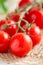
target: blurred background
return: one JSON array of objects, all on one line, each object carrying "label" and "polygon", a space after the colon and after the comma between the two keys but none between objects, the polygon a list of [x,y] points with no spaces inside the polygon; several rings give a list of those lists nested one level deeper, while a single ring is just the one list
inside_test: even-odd
[{"label": "blurred background", "polygon": [[18,7],[19,0],[0,0],[0,19],[1,19],[5,18],[8,12],[14,11],[16,7]]}]

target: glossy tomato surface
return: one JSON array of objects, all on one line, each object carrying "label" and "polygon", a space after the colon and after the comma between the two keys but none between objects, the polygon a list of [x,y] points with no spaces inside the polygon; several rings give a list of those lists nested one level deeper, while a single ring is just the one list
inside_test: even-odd
[{"label": "glossy tomato surface", "polygon": [[11,12],[8,14],[8,18],[14,21],[14,22],[18,22],[18,21],[20,17],[20,12]]},{"label": "glossy tomato surface", "polygon": [[43,28],[43,11],[42,10],[38,11],[40,10],[32,10],[34,11],[30,11],[28,15],[27,13],[26,20],[31,23],[32,22],[34,21],[38,27],[39,26],[42,30]]},{"label": "glossy tomato surface", "polygon": [[30,36],[33,42],[33,46],[34,46],[40,43],[40,42],[42,38],[42,36],[40,28],[37,26],[35,25],[37,24],[33,24],[29,30],[27,30],[27,32]]},{"label": "glossy tomato surface", "polygon": [[32,48],[32,42],[31,38],[27,35],[23,33],[19,33],[15,34],[12,38],[10,42],[10,51],[15,55],[21,57],[21,56],[25,56]]},{"label": "glossy tomato surface", "polygon": [[25,6],[29,3],[30,4],[32,4],[34,0],[21,0],[19,4],[20,7]]},{"label": "glossy tomato surface", "polygon": [[9,47],[10,36],[6,33],[4,31],[0,31],[0,53],[3,52],[1,53],[6,52],[7,52]]},{"label": "glossy tomato surface", "polygon": [[8,33],[11,37],[15,34],[17,33],[18,29],[18,25],[14,24],[15,25],[11,25],[5,28],[7,29],[3,30]]},{"label": "glossy tomato surface", "polygon": [[11,36],[12,36],[16,33],[18,29],[18,25],[13,22],[15,21],[9,20],[5,20],[1,22],[0,23],[0,30],[2,30],[6,32]]}]

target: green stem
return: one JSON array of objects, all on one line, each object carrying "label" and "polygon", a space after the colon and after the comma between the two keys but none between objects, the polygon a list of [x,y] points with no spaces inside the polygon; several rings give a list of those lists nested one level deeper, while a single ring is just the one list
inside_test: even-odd
[{"label": "green stem", "polygon": [[19,28],[20,28],[24,31],[25,31],[20,25],[22,19],[24,15],[28,10],[32,8],[32,5],[29,5],[25,7],[25,11],[21,12],[21,13],[18,23]]},{"label": "green stem", "polygon": [[20,29],[24,32],[25,32],[24,28],[23,28],[20,26],[21,20],[20,18],[18,24],[19,29]]},{"label": "green stem", "polygon": [[8,24],[3,24],[2,26],[3,31],[4,30],[9,26],[16,24],[18,24],[17,21],[16,23]]},{"label": "green stem", "polygon": [[26,29],[30,27],[31,24],[26,20],[25,19],[21,19],[26,23]]}]

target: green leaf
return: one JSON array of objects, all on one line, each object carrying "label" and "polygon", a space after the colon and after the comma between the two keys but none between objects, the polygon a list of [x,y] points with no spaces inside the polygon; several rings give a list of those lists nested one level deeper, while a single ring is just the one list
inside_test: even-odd
[{"label": "green leaf", "polygon": [[0,4],[4,3],[6,0],[0,0]]},{"label": "green leaf", "polygon": [[6,0],[0,0],[0,6],[4,13],[6,13],[8,10],[5,4]]},{"label": "green leaf", "polygon": [[1,5],[1,6],[4,13],[6,13],[8,10],[4,4]]}]

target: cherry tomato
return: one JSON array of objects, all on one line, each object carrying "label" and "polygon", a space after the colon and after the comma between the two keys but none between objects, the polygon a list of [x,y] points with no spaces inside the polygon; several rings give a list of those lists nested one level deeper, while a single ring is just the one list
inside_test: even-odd
[{"label": "cherry tomato", "polygon": [[[26,23],[23,21],[21,21],[20,26],[23,27]],[[24,18],[23,17],[23,19],[24,19]]]},{"label": "cherry tomato", "polygon": [[40,27],[42,30],[43,28],[43,11],[39,10],[41,11],[37,10],[32,10],[34,11],[30,11],[29,14],[28,13],[26,17],[25,17],[27,21],[31,23],[31,22],[35,21],[36,25]]},{"label": "cherry tomato", "polygon": [[3,20],[0,21],[0,26],[6,23],[5,22],[4,20]]},{"label": "cherry tomato", "polygon": [[9,47],[9,43],[10,37],[6,32],[2,31],[0,31],[0,53],[7,52]]},{"label": "cherry tomato", "polygon": [[[0,30],[2,30],[8,33],[10,36],[13,36],[17,31],[18,30],[18,25],[14,23],[14,21],[11,20],[5,20],[5,23],[4,23],[0,26]],[[5,27],[5,26],[7,26]],[[2,27],[4,27],[2,28]],[[1,23],[2,23],[2,22]],[[4,24],[5,24],[5,25]],[[4,25],[4,26],[3,26]]]},{"label": "cherry tomato", "polygon": [[[29,12],[33,11],[34,10],[38,10],[38,6],[35,6],[29,10],[23,17],[23,19],[27,20],[29,23],[29,19],[28,21],[29,17]],[[20,25],[23,27],[26,23],[23,21],[22,20]]]},{"label": "cherry tomato", "polygon": [[33,46],[34,46],[40,43],[42,35],[41,36],[41,32],[38,26],[35,25],[37,24],[33,24],[30,28],[31,29],[27,29],[26,31],[30,36],[33,42]]},{"label": "cherry tomato", "polygon": [[5,30],[4,31],[8,33],[11,37],[18,31],[18,25],[14,24],[14,25],[7,26]]},{"label": "cherry tomato", "polygon": [[[16,13],[17,12],[12,12],[8,14],[9,19],[13,20],[14,22],[18,22],[20,16],[20,12]],[[10,15],[10,16],[9,17],[9,15]]]},{"label": "cherry tomato", "polygon": [[23,33],[19,33],[15,34],[12,38],[10,42],[10,51],[15,55],[21,57],[21,56],[25,56],[32,48],[32,42],[31,38],[27,35]]},{"label": "cherry tomato", "polygon": [[1,20],[0,22],[0,26],[2,26],[4,24],[13,24],[15,22],[9,19],[8,20],[4,19],[6,20]]},{"label": "cherry tomato", "polygon": [[29,4],[33,3],[34,0],[21,0],[19,4],[20,7],[25,6],[29,3],[31,3]]},{"label": "cherry tomato", "polygon": [[18,22],[19,18],[19,15],[15,15],[11,17],[11,21],[12,20],[16,22]]}]

